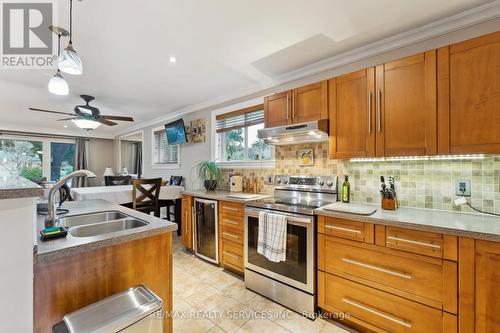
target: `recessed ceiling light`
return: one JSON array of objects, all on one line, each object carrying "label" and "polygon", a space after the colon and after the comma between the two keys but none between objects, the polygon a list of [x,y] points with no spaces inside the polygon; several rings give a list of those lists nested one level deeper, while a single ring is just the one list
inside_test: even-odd
[{"label": "recessed ceiling light", "polygon": [[68,126],[66,125],[64,125],[64,128],[68,128]]},{"label": "recessed ceiling light", "polygon": [[169,59],[170,63],[176,63],[176,57],[174,56],[170,56]]}]

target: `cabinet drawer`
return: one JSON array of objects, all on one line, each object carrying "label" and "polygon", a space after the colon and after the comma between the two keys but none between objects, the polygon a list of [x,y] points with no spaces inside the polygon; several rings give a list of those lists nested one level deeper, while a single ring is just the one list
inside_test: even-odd
[{"label": "cabinet drawer", "polygon": [[347,320],[376,332],[393,332],[438,333],[444,331],[445,322],[442,311],[372,288],[323,272],[318,272],[318,305],[325,310],[336,313],[350,314]]},{"label": "cabinet drawer", "polygon": [[[429,232],[411,230],[392,227],[386,227],[386,234],[385,239],[387,247],[404,251],[430,256],[439,258],[443,258],[446,244],[445,239],[442,234]],[[456,245],[456,237],[455,239],[455,247]]]},{"label": "cabinet drawer", "polygon": [[[372,245],[359,243],[326,236],[318,235],[318,265],[321,270],[355,280],[362,283],[441,309],[444,305],[444,292],[449,290],[457,291],[457,264],[453,262],[446,262],[439,259],[397,251]],[[457,303],[445,305],[447,311],[454,312]]]},{"label": "cabinet drawer", "polygon": [[318,232],[326,235],[338,237],[357,241],[362,242],[374,243],[374,225],[370,223],[366,223],[362,222],[330,217],[318,216]]},{"label": "cabinet drawer", "polygon": [[222,215],[220,218],[220,224],[228,227],[237,229],[242,230],[244,230],[244,218],[242,217],[230,216],[226,215]]},{"label": "cabinet drawer", "polygon": [[223,239],[222,242],[221,252],[222,264],[226,267],[228,267],[239,272],[243,272],[244,268],[243,259],[243,245],[230,241]]},{"label": "cabinet drawer", "polygon": [[224,216],[228,216],[239,217],[243,218],[244,216],[244,206],[243,204],[224,201],[220,201],[219,203],[220,207],[220,213],[221,217]]},{"label": "cabinet drawer", "polygon": [[226,240],[230,241],[243,245],[243,238],[244,238],[243,234],[243,230],[242,230],[235,228],[228,227],[225,225],[221,225],[220,229],[221,233],[220,237],[221,237]]}]

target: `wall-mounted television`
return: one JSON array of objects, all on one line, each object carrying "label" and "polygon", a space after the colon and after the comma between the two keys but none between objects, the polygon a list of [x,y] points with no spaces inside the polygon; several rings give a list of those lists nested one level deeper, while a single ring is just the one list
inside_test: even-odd
[{"label": "wall-mounted television", "polygon": [[173,145],[187,143],[188,141],[187,137],[186,130],[183,119],[182,118],[180,119],[167,124],[165,124],[165,130],[168,144]]}]

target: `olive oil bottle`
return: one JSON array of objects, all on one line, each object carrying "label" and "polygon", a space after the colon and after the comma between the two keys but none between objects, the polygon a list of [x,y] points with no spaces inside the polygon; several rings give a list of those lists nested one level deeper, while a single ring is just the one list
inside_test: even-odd
[{"label": "olive oil bottle", "polygon": [[347,203],[349,203],[350,199],[350,184],[348,180],[348,175],[345,175],[345,180],[342,186],[342,202]]}]

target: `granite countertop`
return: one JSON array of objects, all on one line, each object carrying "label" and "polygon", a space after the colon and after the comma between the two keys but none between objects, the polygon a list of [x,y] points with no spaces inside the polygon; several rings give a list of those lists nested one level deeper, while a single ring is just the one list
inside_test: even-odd
[{"label": "granite countertop", "polygon": [[34,259],[35,263],[45,263],[61,257],[82,253],[96,249],[126,242],[137,239],[148,237],[162,233],[175,231],[178,227],[176,223],[171,222],[102,200],[90,200],[86,201],[79,201],[65,202],[61,207],[69,210],[69,213],[62,216],[64,217],[89,213],[95,213],[109,211],[118,211],[150,223],[146,226],[89,237],[73,237],[69,232],[66,237],[47,241],[41,241],[39,231],[44,228],[45,215],[37,215],[37,219],[36,242],[34,248]]},{"label": "granite countertop", "polygon": [[40,186],[22,177],[10,178],[0,177],[0,199],[11,199],[20,198],[35,197],[39,197],[43,195],[43,188]]},{"label": "granite countertop", "polygon": [[367,216],[339,212],[329,211],[319,208],[315,210],[315,214],[319,215],[335,217],[385,225],[418,230],[435,232],[459,236],[500,242],[500,217],[483,214],[452,212],[426,209],[408,208],[399,208],[395,211],[382,210],[378,205],[365,204],[378,209],[374,214]]},{"label": "granite countertop", "polygon": [[[197,190],[187,190],[180,192],[183,194],[195,197],[233,202],[244,203],[250,201],[272,196],[272,194],[266,193],[260,193],[256,194],[241,192],[234,192],[219,190],[215,191]],[[251,198],[245,199],[240,198],[228,197],[228,195],[239,195],[237,194],[250,195],[258,195],[258,197]]]}]

